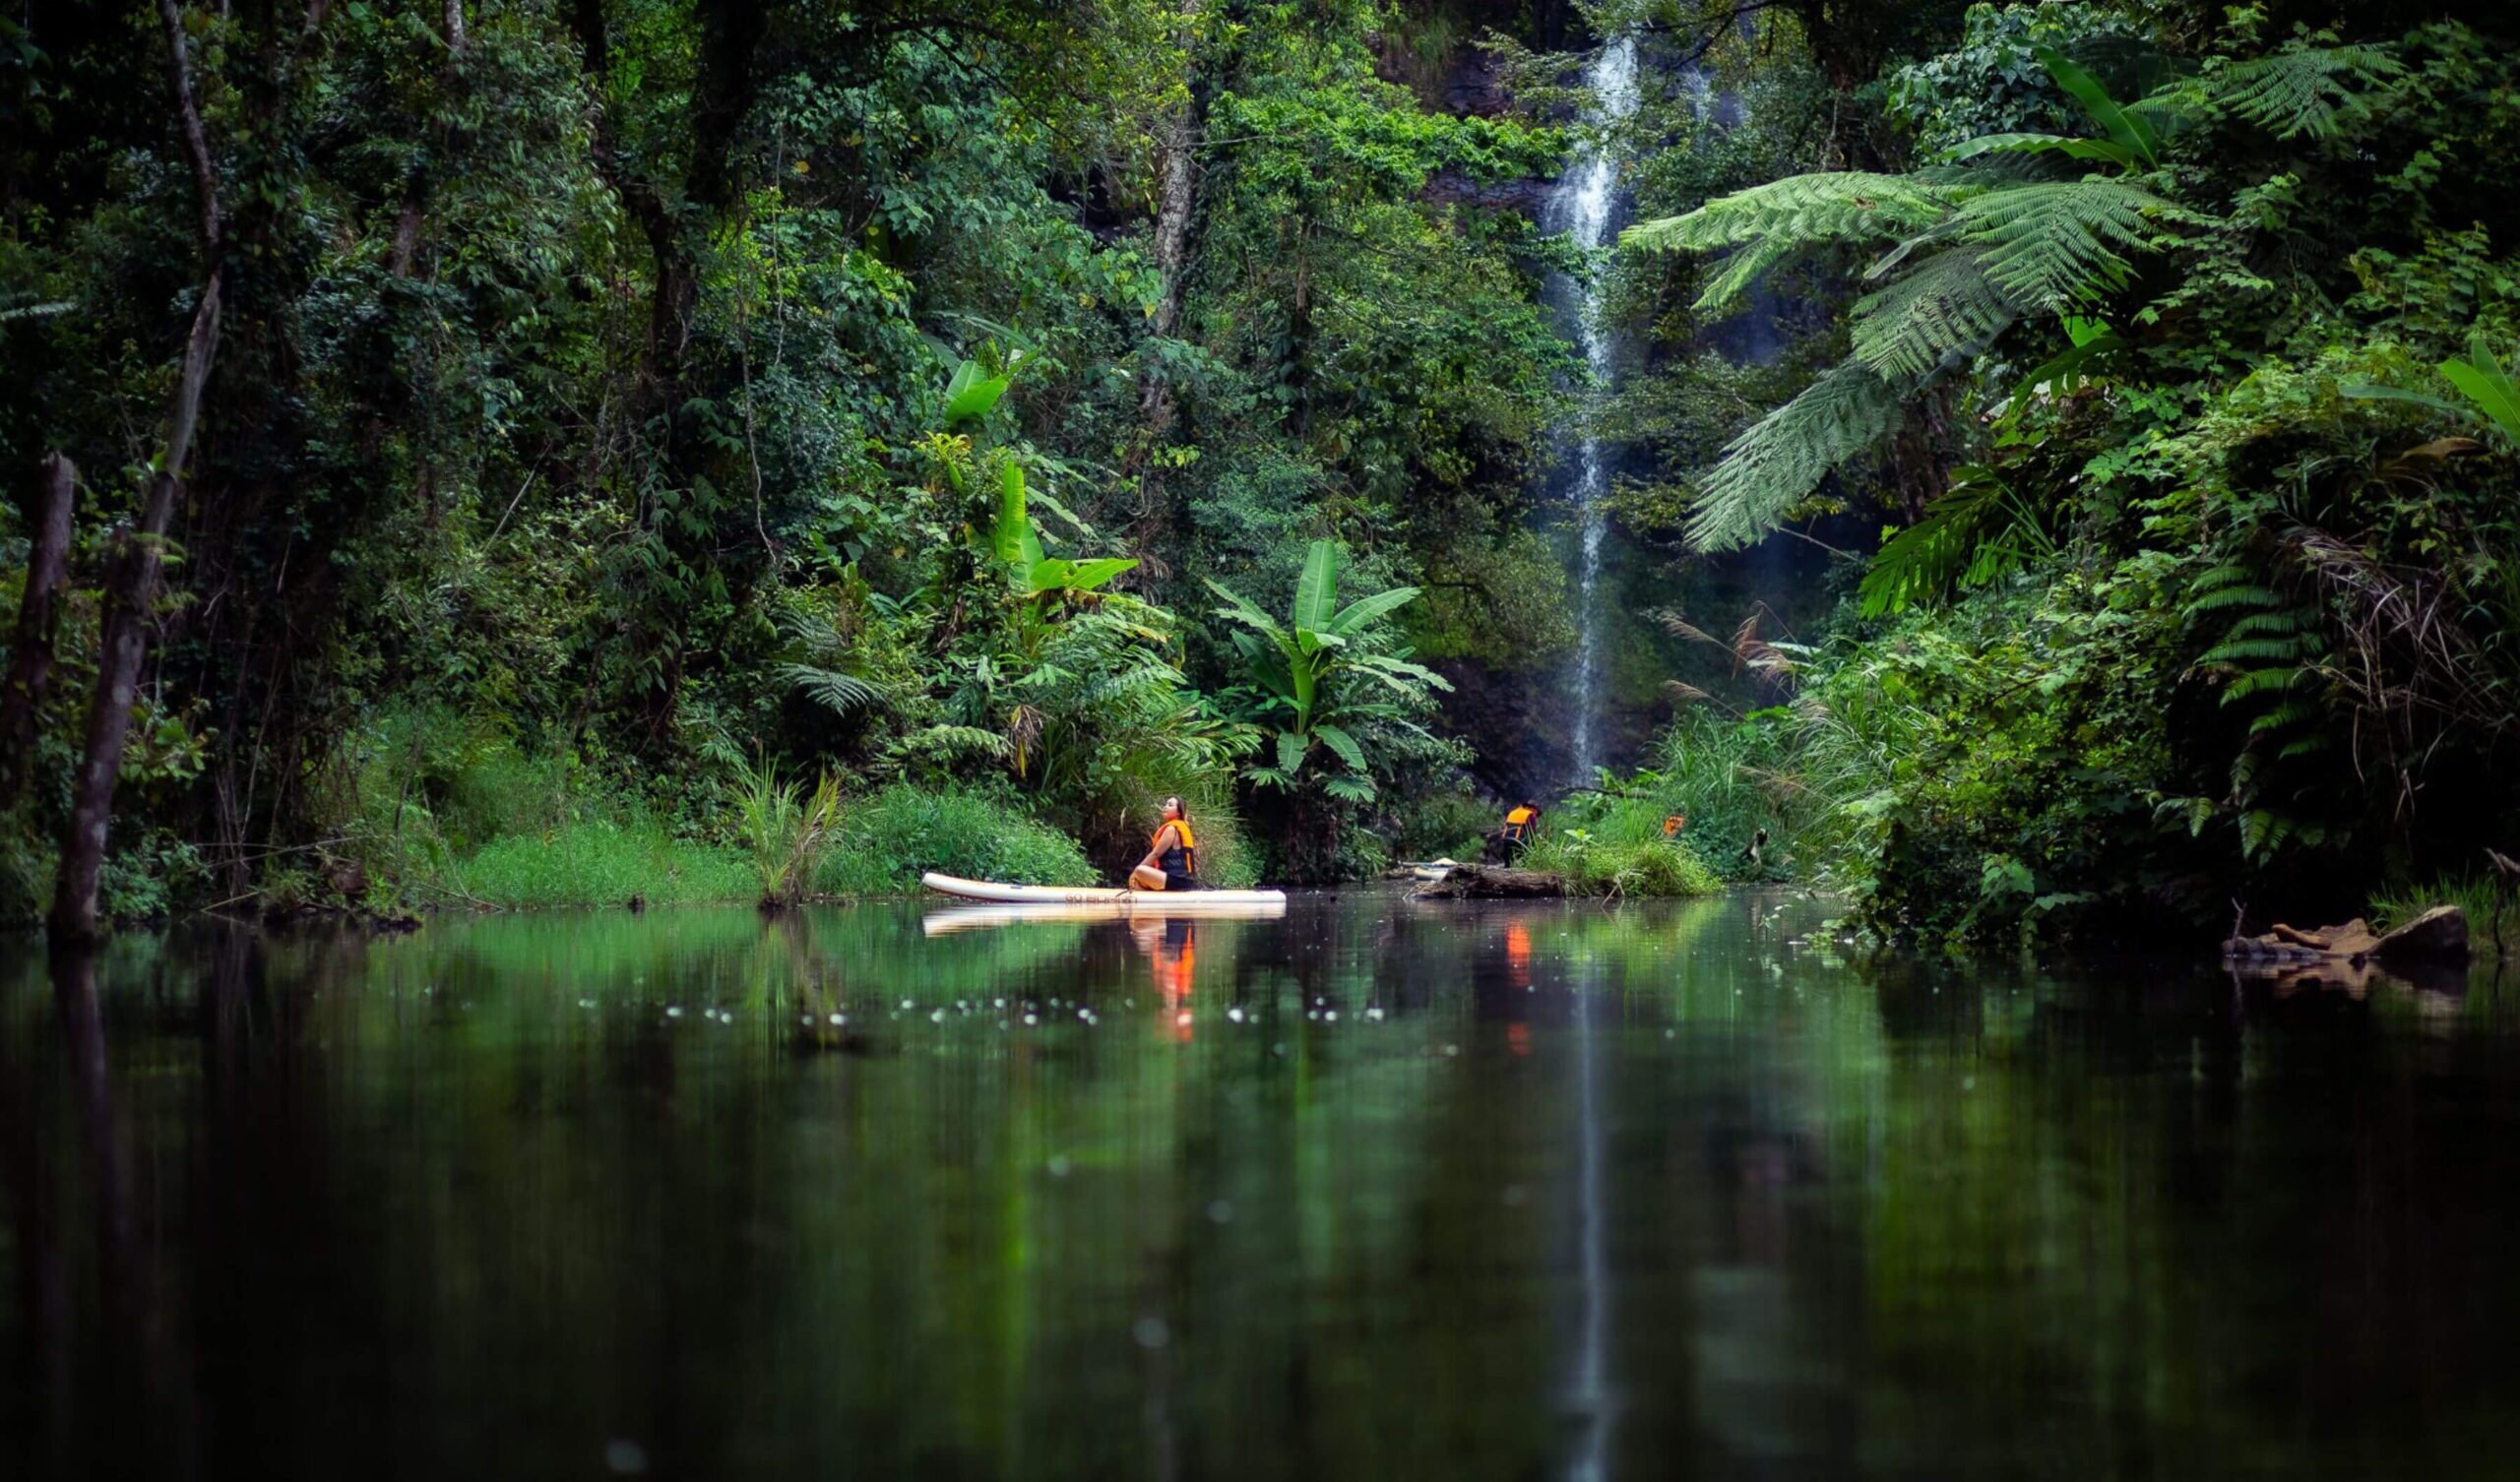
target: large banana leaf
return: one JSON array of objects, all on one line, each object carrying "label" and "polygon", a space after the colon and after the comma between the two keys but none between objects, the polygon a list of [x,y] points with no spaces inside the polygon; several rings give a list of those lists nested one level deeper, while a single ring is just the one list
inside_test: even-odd
[{"label": "large banana leaf", "polygon": [[999,401],[1009,387],[1011,378],[1004,376],[989,377],[976,361],[966,360],[959,365],[947,389],[944,418],[949,426],[984,417]]},{"label": "large banana leaf", "polygon": [[1338,612],[1326,626],[1326,632],[1343,638],[1354,634],[1380,617],[1416,599],[1420,593],[1420,588],[1404,586],[1358,599]]},{"label": "large banana leaf", "polygon": [[1030,523],[1024,474],[1020,465],[1009,460],[1003,467],[999,508],[991,538],[992,552],[998,562],[1020,576],[1042,561],[1043,556]]},{"label": "large banana leaf", "polygon": [[2052,47],[2035,47],[2035,54],[2061,88],[2074,96],[2093,120],[2118,145],[2152,166],[2159,167],[2160,137],[2154,127],[2136,111],[2116,104],[2099,79]]},{"label": "large banana leaf", "polygon": [[2449,360],[2439,368],[2508,438],[2520,443],[2520,387],[2495,357],[2483,335],[2471,339],[2471,361]]},{"label": "large banana leaf", "polygon": [[1359,743],[1341,727],[1325,722],[1314,727],[1312,733],[1341,758],[1354,771],[1361,773],[1367,771],[1364,755]]},{"label": "large banana leaf", "polygon": [[1335,605],[1338,556],[1336,542],[1324,539],[1311,542],[1295,593],[1292,621],[1297,630],[1324,630],[1330,627]]}]

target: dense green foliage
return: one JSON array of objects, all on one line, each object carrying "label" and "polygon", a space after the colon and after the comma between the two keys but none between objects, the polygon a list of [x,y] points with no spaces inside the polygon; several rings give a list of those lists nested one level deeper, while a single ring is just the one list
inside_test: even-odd
[{"label": "dense green foliage", "polygon": [[[557,883],[458,887],[454,862],[569,834],[549,809],[598,801],[611,834],[762,854],[769,895],[832,876],[788,849],[802,801],[746,791],[747,768],[835,780],[842,800],[983,788],[1081,841],[1104,872],[1133,858],[1162,795],[1184,793],[1217,837],[1275,776],[1232,688],[1247,679],[1204,583],[1278,591],[1321,539],[1348,551],[1361,590],[1442,581],[1418,632],[1457,668],[1525,666],[1565,633],[1550,557],[1524,523],[1568,356],[1539,297],[1552,254],[1530,221],[1477,192],[1557,167],[1553,129],[1435,110],[1376,63],[1410,17],[1364,1],[1064,0],[934,8],[827,0],[395,0],[296,5],[175,5],[225,223],[226,305],[117,798],[104,903],[125,916],[219,900],[395,905],[531,897]],[[159,17],[138,5],[48,7],[0,28],[0,328],[14,375],[0,393],[0,465],[17,491],[55,449],[82,469],[69,591],[25,789],[0,800],[0,915],[40,910],[92,684],[107,532],[141,498],[204,261]],[[1362,736],[1354,798],[1292,809],[1272,790],[1246,866],[1327,875],[1378,858],[1379,814],[1468,795],[1453,750],[1391,753]],[[566,777],[524,814],[480,810],[466,794],[490,750],[501,767]],[[15,502],[0,520],[0,596],[14,610],[36,525]],[[583,898],[633,893],[607,864]]]},{"label": "dense green foliage", "polygon": [[1722,182],[1628,234],[1655,297],[1687,335],[1709,335],[1755,284],[1840,283],[1787,359],[1788,385],[1709,436],[1671,440],[1661,517],[1709,549],[1850,509],[1886,511],[1890,536],[1821,643],[1766,646],[1765,682],[1790,705],[1741,722],[1805,863],[1835,874],[1885,935],[1979,936],[2041,927],[2228,926],[2236,899],[2267,912],[2348,907],[2387,881],[2473,874],[2520,821],[2510,754],[2520,663],[2520,456],[2503,359],[2520,347],[2509,159],[2520,131],[2520,72],[2493,16],[2405,28],[2360,8],[2244,8],[2209,28],[2175,5],[1977,7],[1956,49],[1888,72],[1883,114],[1906,144],[1898,158]]},{"label": "dense green foliage", "polygon": [[[2520,141],[2520,39],[2498,9],[2122,0],[2078,5],[1598,0],[1558,12],[1467,0],[987,0],[945,16],[893,0],[409,0],[48,8],[0,33],[0,463],[21,488],[53,451],[82,469],[50,679],[0,775],[0,916],[40,910],[105,649],[97,620],[182,405],[185,333],[222,313],[150,625],[99,893],[124,917],[213,902],[375,906],[723,895],[730,861],[763,898],[903,887],[924,865],[1112,879],[1177,792],[1237,877],[1331,882],[1472,844],[1490,793],[1544,774],[1574,626],[1548,475],[1576,419],[1614,449],[1601,723],[1631,762],[1649,705],[1679,709],[1648,770],[1553,809],[1550,846],[1579,878],[1639,884],[1666,814],[1690,816],[1687,856],[1726,876],[1831,880],[1883,936],[1951,940],[2335,909],[2477,879],[2520,824],[2511,754],[2520,696],[2520,221],[2507,164]],[[1618,156],[1637,219],[1619,252],[1580,263],[1531,209],[1579,137]],[[1610,387],[1591,387],[1545,291],[1588,278],[1632,351]],[[1589,124],[1577,52],[1627,35],[1643,61],[1634,112]],[[43,516],[33,500],[0,518],[1,599],[27,592]],[[202,125],[194,145],[167,78],[179,55]]]}]

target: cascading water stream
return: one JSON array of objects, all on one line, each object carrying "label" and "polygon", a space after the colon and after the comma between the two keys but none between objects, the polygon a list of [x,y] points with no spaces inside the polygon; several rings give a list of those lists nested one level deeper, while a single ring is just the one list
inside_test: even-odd
[{"label": "cascading water stream", "polygon": [[[1578,598],[1579,640],[1571,744],[1576,783],[1589,783],[1596,768],[1602,633],[1597,599],[1607,518],[1600,503],[1606,491],[1607,473],[1601,439],[1587,427],[1580,448],[1580,476],[1574,496],[1580,512],[1580,553]],[[1591,252],[1608,243],[1619,178],[1618,159],[1608,147],[1589,143],[1579,151],[1553,198],[1552,215],[1577,245]],[[1585,76],[1596,101],[1588,121],[1606,128],[1627,119],[1638,103],[1637,50],[1634,38],[1622,36],[1606,43]],[[1606,386],[1613,369],[1614,339],[1601,320],[1598,286],[1586,286],[1578,315],[1578,331],[1595,387]]]}]

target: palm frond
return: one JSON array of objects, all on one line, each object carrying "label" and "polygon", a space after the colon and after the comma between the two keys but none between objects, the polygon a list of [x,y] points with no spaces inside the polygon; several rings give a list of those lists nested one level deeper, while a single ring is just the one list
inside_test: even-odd
[{"label": "palm frond", "polygon": [[1834,369],[1737,437],[1705,481],[1687,531],[1691,545],[1702,551],[1718,551],[1751,545],[1774,527],[1837,466],[1883,438],[1898,425],[1899,393],[1866,366],[1852,361]]}]

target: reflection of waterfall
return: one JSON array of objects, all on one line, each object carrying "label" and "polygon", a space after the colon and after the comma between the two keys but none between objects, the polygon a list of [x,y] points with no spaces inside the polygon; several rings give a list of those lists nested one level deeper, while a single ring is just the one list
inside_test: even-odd
[{"label": "reflection of waterfall", "polygon": [[[1607,519],[1599,505],[1608,481],[1601,440],[1587,427],[1580,449],[1580,478],[1574,495],[1580,509],[1579,649],[1573,701],[1572,749],[1577,783],[1589,782],[1598,761],[1596,731],[1600,703],[1601,624],[1597,598]],[[1587,251],[1608,242],[1618,181],[1618,160],[1607,147],[1588,145],[1579,150],[1551,204],[1552,223]],[[1621,36],[1604,45],[1585,78],[1597,100],[1591,123],[1612,126],[1632,113],[1637,103],[1637,51],[1633,38]],[[1579,333],[1595,385],[1607,385],[1615,340],[1600,321],[1599,288],[1591,285],[1584,293],[1578,320]]]},{"label": "reflection of waterfall", "polygon": [[1580,1083],[1579,1192],[1581,1212],[1582,1322],[1576,1375],[1568,1400],[1584,1428],[1570,1475],[1574,1482],[1599,1482],[1607,1476],[1613,1412],[1607,1381],[1608,1277],[1606,1251],[1606,1211],[1603,1179],[1605,1134],[1595,1061],[1595,1035],[1592,1019],[1600,985],[1597,974],[1587,974],[1588,984],[1576,992],[1573,1005]]}]

